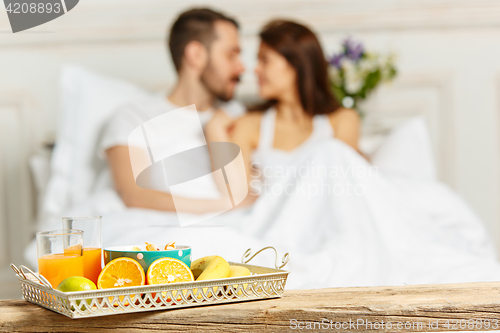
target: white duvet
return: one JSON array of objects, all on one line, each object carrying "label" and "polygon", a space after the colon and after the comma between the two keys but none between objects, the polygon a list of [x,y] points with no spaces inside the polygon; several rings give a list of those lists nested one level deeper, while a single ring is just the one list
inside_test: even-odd
[{"label": "white duvet", "polygon": [[[366,286],[489,281],[500,281],[500,265],[496,260],[494,247],[482,223],[461,199],[446,186],[428,177],[410,177],[384,167],[376,168],[342,142],[332,138],[307,151],[294,162],[294,168],[310,168],[313,160],[315,166],[326,166],[328,170],[344,171],[324,176],[312,173],[266,179],[267,185],[275,189],[287,189],[287,193],[263,192],[252,208],[232,210],[198,225],[180,228],[175,214],[141,209],[125,209],[116,194],[108,189],[94,194],[85,207],[75,207],[69,214],[103,214],[102,238],[104,247],[116,245],[141,244],[146,241],[161,244],[172,241],[193,246],[193,259],[206,255],[217,254],[237,263],[247,248],[255,250],[268,245],[273,245],[281,256],[288,251],[291,260],[285,268],[291,271],[286,289],[302,289],[347,286]],[[255,264],[274,267],[274,253],[263,253],[253,260]],[[26,256],[35,267],[36,250],[33,242],[27,250]],[[313,188],[337,188],[337,193],[314,194]],[[60,220],[50,222],[50,228],[58,228]],[[370,174],[358,172],[352,170],[371,170]]]}]

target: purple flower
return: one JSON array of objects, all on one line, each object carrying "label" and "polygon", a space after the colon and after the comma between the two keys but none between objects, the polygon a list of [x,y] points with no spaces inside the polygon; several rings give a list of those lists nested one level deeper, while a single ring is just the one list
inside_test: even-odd
[{"label": "purple flower", "polygon": [[364,52],[364,48],[362,44],[354,42],[351,38],[347,38],[343,43],[344,52],[345,56],[349,57],[352,60],[356,62],[360,59]]},{"label": "purple flower", "polygon": [[343,57],[344,55],[340,53],[340,54],[335,55],[329,60],[329,64],[335,67],[340,69],[340,61]]},{"label": "purple flower", "polygon": [[343,51],[337,54],[333,55],[333,57],[329,60],[329,64],[339,69],[340,69],[340,63],[342,58],[346,57],[355,62],[356,62],[363,56],[364,52],[364,48],[362,44],[354,41],[349,37],[342,42]]}]

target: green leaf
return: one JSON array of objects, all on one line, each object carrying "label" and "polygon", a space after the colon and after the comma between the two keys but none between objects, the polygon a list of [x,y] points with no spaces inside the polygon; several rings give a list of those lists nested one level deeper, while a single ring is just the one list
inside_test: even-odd
[{"label": "green leaf", "polygon": [[332,91],[336,99],[340,102],[342,101],[342,100],[346,95],[346,94],[342,87],[337,86],[334,84],[331,85]]}]

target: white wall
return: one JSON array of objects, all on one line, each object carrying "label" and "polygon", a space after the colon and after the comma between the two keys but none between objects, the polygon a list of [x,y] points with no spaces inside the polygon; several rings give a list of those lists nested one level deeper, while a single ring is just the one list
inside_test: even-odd
[{"label": "white wall", "polygon": [[[257,44],[256,34],[264,22],[273,17],[294,18],[306,23],[319,33],[325,49],[329,53],[338,50],[340,41],[348,35],[364,42],[369,49],[384,52],[392,49],[399,55],[399,78],[392,86],[383,88],[363,107],[367,113],[365,131],[382,132],[411,115],[421,113],[429,120],[440,177],[463,196],[484,220],[500,246],[500,160],[499,116],[500,109],[500,1],[472,0],[313,0],[241,1],[211,0],[210,5],[237,16],[242,25],[244,59],[248,69],[239,93],[255,93],[255,81],[252,74]],[[14,275],[6,266],[11,262],[22,263],[22,249],[31,235],[35,211],[35,204],[32,181],[26,159],[54,136],[58,117],[57,81],[61,63],[71,62],[154,89],[168,85],[176,78],[164,46],[165,32],[174,17],[188,6],[200,3],[192,1],[138,0],[85,0],[63,17],[26,32],[11,35],[5,10],[0,9],[0,281],[6,281]],[[14,297],[6,291],[18,288],[15,284],[0,283],[0,297]]]}]

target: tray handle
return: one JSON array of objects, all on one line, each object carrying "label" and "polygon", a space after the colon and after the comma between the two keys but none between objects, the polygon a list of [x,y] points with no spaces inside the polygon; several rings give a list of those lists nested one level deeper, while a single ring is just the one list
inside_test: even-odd
[{"label": "tray handle", "polygon": [[23,279],[28,280],[33,280],[26,276],[25,270],[35,278],[43,285],[48,288],[53,289],[52,285],[50,283],[43,275],[34,273],[32,270],[27,267],[23,265],[20,265],[19,268],[11,262],[10,266],[16,274],[23,277]]},{"label": "tray handle", "polygon": [[289,261],[289,254],[288,252],[284,254],[282,259],[282,263],[283,264],[279,265],[278,258],[278,254],[277,250],[273,247],[272,246],[268,246],[261,249],[254,254],[252,256],[252,252],[251,248],[247,249],[243,255],[241,260],[243,264],[245,264],[249,262],[257,255],[263,251],[267,249],[271,249],[274,250],[275,254],[275,267],[276,269],[280,269],[284,267]]}]

